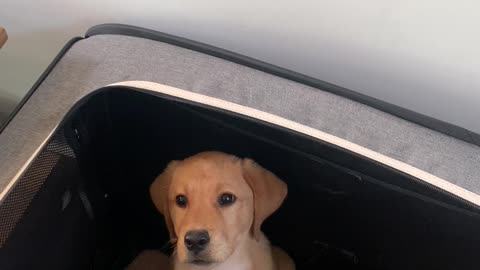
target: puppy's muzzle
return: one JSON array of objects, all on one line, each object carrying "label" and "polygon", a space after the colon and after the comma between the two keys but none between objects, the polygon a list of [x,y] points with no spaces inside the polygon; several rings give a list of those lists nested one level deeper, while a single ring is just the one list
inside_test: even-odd
[{"label": "puppy's muzzle", "polygon": [[204,250],[208,245],[210,241],[210,238],[208,232],[204,230],[200,230],[196,231],[190,231],[185,234],[184,241],[186,248],[190,251],[196,253],[198,253]]}]

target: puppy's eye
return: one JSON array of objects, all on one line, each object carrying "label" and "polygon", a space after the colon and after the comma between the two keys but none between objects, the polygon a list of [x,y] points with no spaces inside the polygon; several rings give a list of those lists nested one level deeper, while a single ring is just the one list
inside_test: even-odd
[{"label": "puppy's eye", "polygon": [[176,202],[177,206],[181,208],[185,208],[187,204],[187,198],[183,195],[179,195],[177,196],[176,197]]},{"label": "puppy's eye", "polygon": [[219,197],[219,201],[218,202],[220,206],[228,206],[234,203],[236,199],[236,197],[232,194],[228,193],[224,193]]}]

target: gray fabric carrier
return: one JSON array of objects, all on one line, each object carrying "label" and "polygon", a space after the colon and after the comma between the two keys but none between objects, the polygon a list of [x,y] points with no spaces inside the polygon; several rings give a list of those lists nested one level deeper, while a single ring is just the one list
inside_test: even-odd
[{"label": "gray fabric carrier", "polygon": [[[144,250],[156,250],[172,256],[171,239],[163,216],[152,202],[150,186],[171,160],[180,160],[203,151],[214,150],[252,159],[278,177],[288,188],[288,194],[279,208],[262,223],[261,228],[271,243],[285,250],[294,261],[298,270],[321,269],[395,269],[479,270],[478,247],[480,240],[480,136],[449,124],[371,99],[325,83],[217,48],[146,29],[120,25],[108,25],[91,28],[84,38],[72,39],[28,94],[6,126],[0,128],[0,270],[48,269],[53,270],[124,269]],[[220,184],[210,191],[196,182],[187,182],[196,189],[183,188],[186,199],[195,191],[208,199],[189,202],[216,213],[238,209],[223,205],[218,201],[224,193],[243,196]],[[244,182],[251,192],[250,211],[241,214],[253,221],[256,203],[271,199],[256,195],[255,187]],[[217,225],[223,217],[220,213],[217,219],[203,219],[199,229],[218,235]],[[184,181],[208,181],[211,173],[200,171]],[[229,240],[213,236],[209,246],[225,247]],[[200,259],[204,264],[219,260],[209,250]],[[243,224],[241,237],[253,237],[251,224]],[[179,229],[176,236],[178,250],[187,236]],[[237,180],[242,182],[242,168],[238,162]],[[190,254],[190,263],[198,263],[197,254]],[[247,203],[247,195],[233,203]],[[264,174],[252,181],[265,181]],[[226,230],[233,222],[224,222]]]},{"label": "gray fabric carrier", "polygon": [[446,180],[475,193],[480,194],[480,147],[453,138],[342,97],[265,73],[257,70],[194,51],[147,39],[116,35],[98,35],[79,41],[68,51],[7,127],[0,135],[0,190],[4,189],[29,158],[78,100],[100,88],[112,83],[130,80],[141,80],[155,82],[221,99],[277,115],[339,137],[403,162]]}]

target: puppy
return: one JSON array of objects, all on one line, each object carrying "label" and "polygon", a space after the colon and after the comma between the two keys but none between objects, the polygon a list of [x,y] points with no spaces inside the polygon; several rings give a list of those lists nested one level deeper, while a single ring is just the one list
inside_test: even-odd
[{"label": "puppy", "polygon": [[140,265],[155,265],[156,269],[193,270],[294,270],[295,266],[290,257],[281,249],[271,246],[261,230],[262,222],[279,208],[287,194],[287,186],[271,172],[263,168],[250,159],[243,159],[220,152],[204,152],[181,161],[172,161],[161,175],[157,177],[150,188],[150,194],[155,205],[164,216],[171,240],[177,244],[170,263],[165,263],[165,256],[159,253],[143,253],[132,262],[130,270],[150,269]]}]

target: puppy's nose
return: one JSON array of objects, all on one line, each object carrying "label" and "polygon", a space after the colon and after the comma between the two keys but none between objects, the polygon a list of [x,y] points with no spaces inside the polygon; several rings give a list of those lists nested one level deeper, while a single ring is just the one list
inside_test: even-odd
[{"label": "puppy's nose", "polygon": [[184,239],[185,245],[189,251],[198,252],[199,252],[205,249],[205,248],[208,244],[210,240],[210,238],[208,232],[203,230],[198,230],[200,231],[190,231],[185,234],[185,238]]}]

